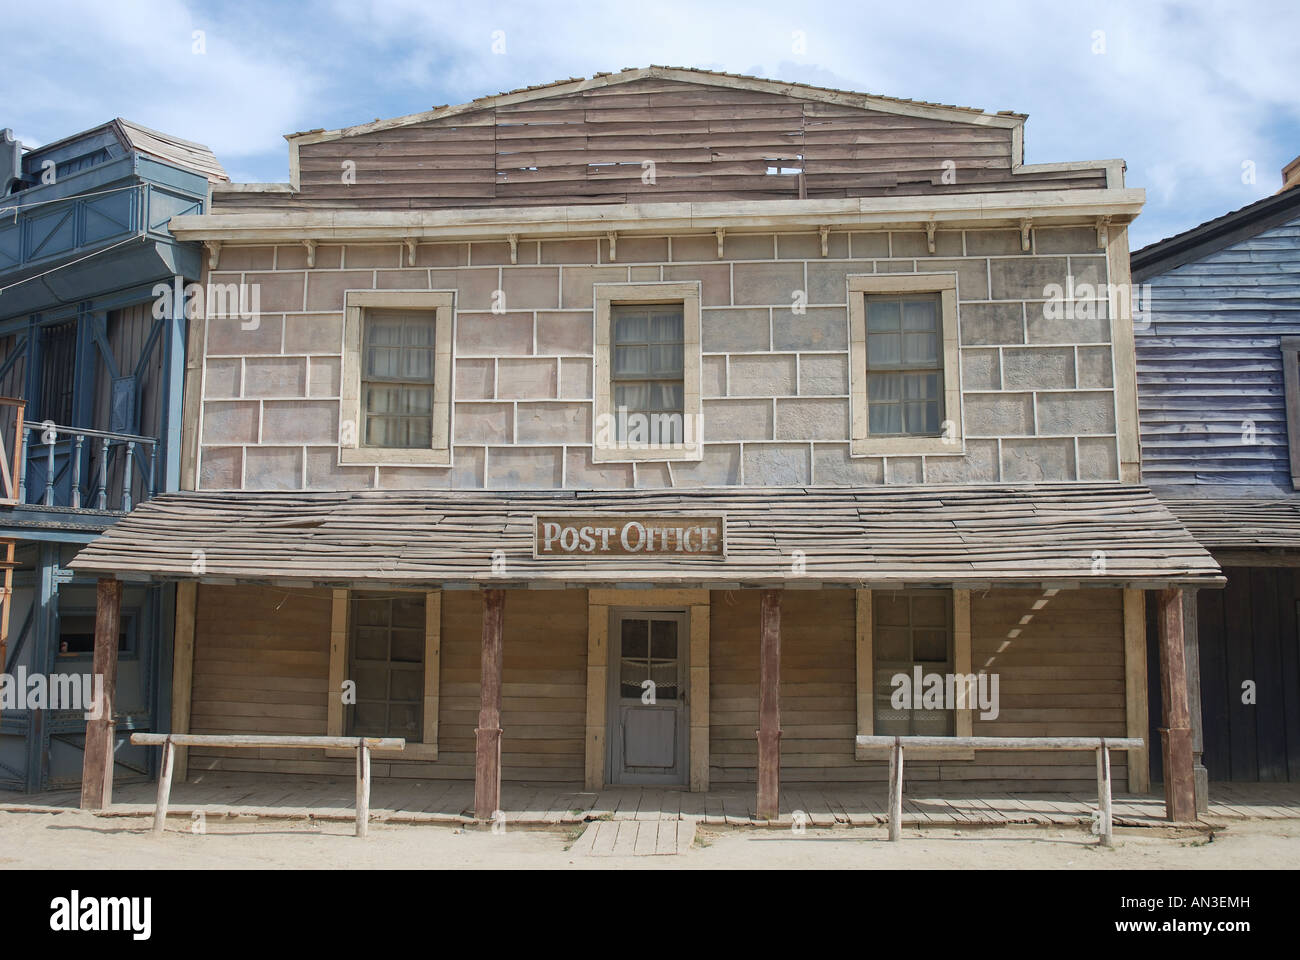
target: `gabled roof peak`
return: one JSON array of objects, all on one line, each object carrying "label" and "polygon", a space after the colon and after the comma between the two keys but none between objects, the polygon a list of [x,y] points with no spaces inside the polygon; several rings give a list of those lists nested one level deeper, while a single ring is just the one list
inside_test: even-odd
[{"label": "gabled roof peak", "polygon": [[616,72],[596,72],[589,78],[573,77],[478,97],[464,104],[436,106],[429,111],[332,130],[315,129],[286,135],[287,140],[310,142],[330,140],[431,121],[493,107],[653,78],[786,95],[887,112],[960,122],[1009,127],[1022,125],[1028,115],[1007,111],[989,113],[977,108],[927,102],[812,85],[795,81],[784,81],[696,68],[651,65],[647,67],[628,67]]}]

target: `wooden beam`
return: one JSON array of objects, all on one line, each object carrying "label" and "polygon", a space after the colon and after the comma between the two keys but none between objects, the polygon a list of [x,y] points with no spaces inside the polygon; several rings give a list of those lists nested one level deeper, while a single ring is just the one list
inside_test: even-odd
[{"label": "wooden beam", "polygon": [[349,595],[348,589],[333,589],[331,596],[331,621],[326,733],[331,736],[342,736],[344,732],[345,706],[343,699],[343,686],[347,676],[347,658]]},{"label": "wooden beam", "polygon": [[[855,644],[857,736],[870,736],[874,734],[874,674],[872,632],[872,592],[868,589],[857,589],[856,593],[855,626]],[[855,758],[859,760],[877,759],[873,755],[855,744]]]},{"label": "wooden beam", "polygon": [[[194,649],[198,584],[192,581],[183,581],[177,584],[174,641],[171,721],[170,728],[172,733],[188,733],[191,719]],[[187,776],[188,747],[175,747],[173,759],[173,777],[184,784]]]},{"label": "wooden beam", "polygon": [[483,590],[483,606],[481,662],[480,713],[476,732],[475,795],[475,817],[488,822],[500,808],[501,766],[501,715],[503,660],[503,623],[504,591],[499,589]]},{"label": "wooden beam", "polygon": [[1184,623],[1183,592],[1179,589],[1167,589],[1160,592],[1159,629],[1159,654],[1164,715],[1164,725],[1160,730],[1162,737],[1166,815],[1167,820],[1181,822],[1196,820],[1191,728],[1184,644]]},{"label": "wooden beam", "polygon": [[692,605],[689,609],[690,649],[689,664],[689,698],[687,707],[689,720],[689,787],[692,792],[703,792],[709,789],[710,741],[710,702],[709,695],[710,673],[710,605]]},{"label": "wooden beam", "polygon": [[426,615],[424,691],[422,745],[424,749],[423,757],[437,760],[440,701],[441,627],[441,591],[433,590],[425,593]]},{"label": "wooden beam", "polygon": [[605,734],[608,663],[609,608],[595,601],[592,596],[598,591],[588,591],[588,628],[584,789],[598,793],[605,785],[606,738]]},{"label": "wooden beam", "polygon": [[102,577],[97,584],[97,605],[92,667],[92,677],[102,677],[102,693],[93,711],[95,717],[87,721],[84,751],[81,802],[82,809],[95,810],[105,809],[111,806],[115,734],[114,715],[122,581]]},{"label": "wooden beam", "polygon": [[[971,626],[971,590],[954,589],[953,595],[954,651],[954,672],[959,676],[967,676],[972,674]],[[956,736],[973,736],[974,703],[967,703],[964,709],[955,709],[954,726]]]},{"label": "wooden beam", "polygon": [[780,616],[782,591],[777,588],[761,591],[760,608],[760,679],[759,702],[757,818],[775,820],[779,814],[780,723]]},{"label": "wooden beam", "polygon": [[[1124,654],[1125,670],[1126,737],[1144,739],[1149,735],[1145,603],[1145,594],[1143,590],[1125,589],[1123,593]],[[1128,788],[1129,793],[1144,794],[1150,790],[1149,751],[1145,748],[1138,751],[1130,751],[1127,758]]]}]

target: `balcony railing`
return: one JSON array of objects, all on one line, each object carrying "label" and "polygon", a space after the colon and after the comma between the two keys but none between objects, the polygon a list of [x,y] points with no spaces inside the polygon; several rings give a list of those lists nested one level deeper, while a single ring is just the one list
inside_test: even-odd
[{"label": "balcony railing", "polygon": [[[145,436],[26,421],[24,401],[0,397],[0,480],[4,495],[0,503],[109,512],[129,512],[135,503],[151,498],[156,492],[158,440]],[[12,465],[7,452],[13,449]]]}]

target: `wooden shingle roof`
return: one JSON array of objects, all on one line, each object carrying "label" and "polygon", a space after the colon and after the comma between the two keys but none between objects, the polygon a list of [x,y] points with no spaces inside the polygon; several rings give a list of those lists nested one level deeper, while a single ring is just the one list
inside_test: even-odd
[{"label": "wooden shingle roof", "polygon": [[1195,539],[1209,549],[1300,549],[1300,497],[1218,498],[1169,498],[1163,500],[1171,512],[1184,524]]},{"label": "wooden shingle roof", "polygon": [[[1045,584],[1093,586],[1221,583],[1218,565],[1161,503],[1144,487],[1113,483],[1004,486],[898,486],[855,488],[665,491],[485,491],[481,492],[385,491],[284,494],[172,493],[145,502],[77,556],[71,567],[81,574],[160,579],[321,584],[564,585],[839,586]],[[629,515],[726,514],[727,559],[533,559],[532,518],[536,513]]]}]

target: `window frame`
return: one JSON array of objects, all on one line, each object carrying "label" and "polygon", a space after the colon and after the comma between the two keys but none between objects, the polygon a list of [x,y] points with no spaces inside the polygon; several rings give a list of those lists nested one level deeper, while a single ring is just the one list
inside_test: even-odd
[{"label": "window frame", "polygon": [[1284,395],[1286,408],[1289,463],[1292,488],[1300,491],[1300,336],[1284,336],[1279,339],[1283,368]]},{"label": "window frame", "polygon": [[[851,410],[850,454],[855,457],[889,455],[964,455],[965,449],[961,402],[959,333],[956,272],[925,274],[851,275],[847,277],[850,328],[849,371]],[[870,435],[867,389],[867,297],[874,295],[925,295],[937,295],[939,299],[944,411],[942,423],[952,422],[952,432],[949,436]]]},{"label": "window frame", "polygon": [[[425,637],[424,641],[422,735],[421,742],[407,742],[405,749],[398,751],[373,751],[387,761],[438,761],[438,745],[441,674],[440,666],[442,594],[440,590],[410,590],[414,594],[423,594],[425,605]],[[331,609],[329,679],[326,726],[327,736],[347,736],[348,721],[346,706],[342,699],[343,683],[350,679],[352,610],[352,590],[338,587],[331,592]],[[326,755],[333,757],[352,757],[355,751],[326,749]],[[407,592],[395,587],[393,592]]]},{"label": "window frame", "polygon": [[[593,462],[697,461],[702,458],[702,418],[701,285],[699,281],[593,284],[595,319],[593,373],[594,414],[592,444]],[[612,389],[612,315],[614,306],[680,302],[683,310],[683,424],[684,442],[679,445],[649,444],[634,448],[602,446],[599,442],[601,424],[614,415]],[[697,426],[694,431],[687,430],[685,425],[692,422]]]},{"label": "window frame", "polygon": [[[454,291],[444,290],[345,290],[345,308],[338,461],[340,465],[397,465],[446,467],[451,465],[451,385],[454,329]],[[430,448],[407,448],[366,446],[362,445],[363,419],[361,406],[362,362],[365,312],[367,308],[434,311],[434,373]],[[345,442],[347,423],[352,423],[350,442]]]}]

